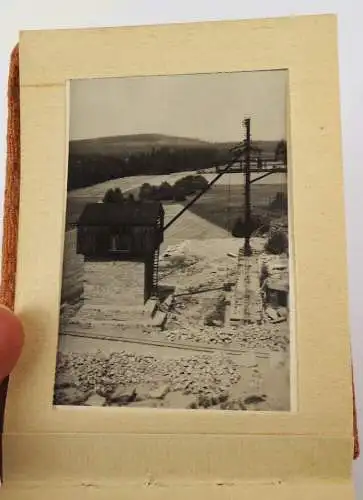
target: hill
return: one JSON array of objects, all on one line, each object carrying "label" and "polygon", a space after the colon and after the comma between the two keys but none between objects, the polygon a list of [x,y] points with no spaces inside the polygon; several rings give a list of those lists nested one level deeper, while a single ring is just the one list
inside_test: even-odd
[{"label": "hill", "polygon": [[[81,140],[70,141],[69,146],[69,154],[76,156],[98,156],[114,158],[124,158],[133,154],[146,153],[154,150],[167,149],[175,150],[178,149],[211,148],[219,150],[227,151],[236,144],[233,142],[213,142],[205,141],[193,138],[171,136],[160,134],[135,134],[129,135],[96,138]],[[254,146],[260,148],[265,154],[274,153],[278,141],[253,141]]]},{"label": "hill", "polygon": [[210,142],[190,138],[169,136],[160,134],[139,134],[135,135],[129,135],[70,141],[69,153],[72,155],[83,156],[94,155],[121,158],[133,154],[143,153],[164,148],[177,149],[208,147],[212,146]]},{"label": "hill", "polygon": [[[71,141],[69,147],[68,190],[70,190],[88,186],[118,178],[140,175],[163,175],[176,172],[201,170],[209,168],[217,164],[222,164],[231,158],[230,148],[236,144],[231,142],[215,143],[192,138],[171,136],[159,134],[138,134]],[[253,144],[262,150],[262,157],[272,159],[278,142],[257,141]]]}]

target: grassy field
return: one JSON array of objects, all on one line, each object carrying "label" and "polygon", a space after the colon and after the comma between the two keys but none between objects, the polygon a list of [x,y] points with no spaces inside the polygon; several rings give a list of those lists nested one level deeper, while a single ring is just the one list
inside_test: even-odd
[{"label": "grassy field", "polygon": [[[194,214],[199,216],[219,227],[229,231],[236,218],[243,214],[244,204],[244,194],[243,177],[238,174],[232,174],[226,178],[222,178],[193,205],[190,210]],[[153,185],[160,185],[164,180],[168,180],[171,184],[186,173],[177,173],[169,176],[154,176],[129,178],[114,180],[70,192],[67,201],[67,222],[71,223],[76,221],[83,210],[86,204],[101,201],[107,189],[119,187],[123,192],[137,196],[140,185],[144,182],[148,182]],[[274,198],[277,192],[282,191],[287,192],[287,185],[283,176],[279,175],[273,175],[267,179],[252,184],[251,189],[252,206],[254,215],[266,215],[274,217],[280,214],[272,213],[268,208],[269,202]],[[209,182],[216,176],[213,174],[205,174],[204,176]]]},{"label": "grassy field", "polygon": [[[235,220],[243,214],[244,208],[244,199],[243,186],[227,186],[217,185],[209,191],[204,194],[190,209],[191,212],[221,228],[230,231]],[[251,186],[252,215],[266,216],[273,219],[287,214],[285,212],[273,211],[269,208],[269,204],[274,198],[277,192],[287,191],[287,185],[269,184],[255,184]]]}]

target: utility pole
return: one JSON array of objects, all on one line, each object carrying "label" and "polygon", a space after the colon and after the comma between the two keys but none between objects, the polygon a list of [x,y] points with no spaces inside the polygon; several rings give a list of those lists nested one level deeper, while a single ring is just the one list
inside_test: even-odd
[{"label": "utility pole", "polygon": [[245,220],[245,224],[246,234],[244,244],[244,256],[252,256],[252,250],[250,244],[250,239],[252,226],[251,213],[251,118],[246,118],[243,123],[246,130],[245,149],[246,156],[245,157]]}]

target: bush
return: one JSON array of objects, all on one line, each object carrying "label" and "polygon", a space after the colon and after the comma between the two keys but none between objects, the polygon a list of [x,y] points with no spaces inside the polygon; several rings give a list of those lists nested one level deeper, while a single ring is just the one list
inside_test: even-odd
[{"label": "bush", "polygon": [[150,184],[146,183],[141,186],[139,192],[139,199],[148,200],[170,201],[172,200],[180,202],[185,201],[186,197],[204,189],[208,186],[208,181],[201,175],[189,175],[180,179],[172,186],[168,182],[164,181],[160,186],[151,186]]},{"label": "bush", "polygon": [[193,194],[204,189],[208,186],[208,181],[201,175],[189,175],[185,177],[176,181],[174,185],[174,189],[182,189],[186,196]]},{"label": "bush", "polygon": [[270,209],[275,210],[287,211],[288,209],[288,201],[287,194],[284,192],[277,192],[275,198],[271,201],[270,205]]},{"label": "bush", "polygon": [[272,254],[277,255],[288,252],[289,243],[288,242],[288,237],[286,233],[282,231],[276,231],[271,234],[268,239],[265,246],[265,252]]},{"label": "bush", "polygon": [[209,184],[207,180],[201,175],[195,175],[192,180],[192,184],[196,191],[202,190],[206,188],[208,185]]},{"label": "bush", "polygon": [[124,197],[122,192],[120,188],[115,188],[114,193],[114,199],[115,203],[122,203],[124,201]]},{"label": "bush", "polygon": [[174,196],[174,190],[172,186],[167,182],[163,182],[159,187],[157,196],[160,201],[166,201],[173,200]]},{"label": "bush", "polygon": [[119,187],[114,189],[109,189],[105,194],[103,198],[103,203],[123,203],[124,199],[124,196],[121,191]]},{"label": "bush", "polygon": [[112,203],[113,201],[113,190],[111,189],[109,189],[105,194],[103,198],[103,203]]},{"label": "bush", "polygon": [[239,238],[249,237],[258,230],[263,233],[268,231],[269,226],[268,222],[259,217],[256,216],[251,218],[250,224],[248,226],[242,218],[238,218],[235,223],[232,229],[232,236]]},{"label": "bush", "polygon": [[178,202],[182,202],[186,200],[186,196],[185,191],[181,188],[174,188],[174,201]]},{"label": "bush", "polygon": [[148,200],[152,199],[152,196],[154,193],[153,185],[152,187],[149,183],[145,183],[140,187],[138,196],[140,200]]}]

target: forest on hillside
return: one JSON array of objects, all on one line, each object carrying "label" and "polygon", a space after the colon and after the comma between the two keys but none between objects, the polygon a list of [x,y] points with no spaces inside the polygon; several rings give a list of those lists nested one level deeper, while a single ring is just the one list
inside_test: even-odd
[{"label": "forest on hillside", "polygon": [[[68,180],[68,190],[72,190],[85,187],[110,180],[120,178],[141,175],[164,175],[176,172],[204,170],[231,160],[232,156],[230,144],[207,144],[202,146],[172,147],[168,146],[137,151],[127,155],[114,155],[104,152],[97,154],[93,152],[75,152],[71,147],[69,155]],[[260,148],[261,153],[264,158],[274,159],[283,141],[279,143],[265,143],[269,146],[264,150]]]},{"label": "forest on hillside", "polygon": [[109,180],[119,178],[140,175],[163,175],[175,172],[199,170],[209,168],[226,157],[226,153],[218,148],[202,148],[174,149],[164,148],[147,152],[141,152],[132,154],[126,158],[119,158],[97,155],[80,155],[70,154],[69,159],[68,190],[84,187]]}]

